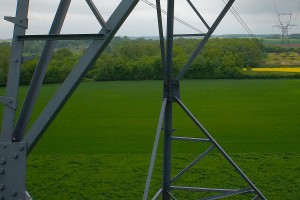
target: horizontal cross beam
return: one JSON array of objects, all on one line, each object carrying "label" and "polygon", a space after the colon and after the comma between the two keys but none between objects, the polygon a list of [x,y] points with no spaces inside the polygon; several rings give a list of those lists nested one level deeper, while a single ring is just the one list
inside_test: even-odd
[{"label": "horizontal cross beam", "polygon": [[48,35],[31,35],[17,36],[17,39],[22,41],[35,40],[103,40],[104,38],[104,34],[50,34]]}]

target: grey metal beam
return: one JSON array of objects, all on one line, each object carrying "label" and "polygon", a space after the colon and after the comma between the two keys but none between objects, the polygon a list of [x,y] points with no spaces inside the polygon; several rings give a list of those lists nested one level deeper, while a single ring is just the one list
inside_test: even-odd
[{"label": "grey metal beam", "polygon": [[[51,59],[56,45],[56,41],[47,41],[44,47],[38,63],[34,73],[25,99],[13,134],[13,139],[16,141],[20,141],[24,135],[28,125],[31,116],[43,81],[49,64]],[[59,5],[57,11],[50,29],[49,34],[59,34],[61,30],[67,13],[70,5],[71,0],[62,0]]]},{"label": "grey metal beam", "polygon": [[32,200],[32,199],[29,193],[27,192],[29,191],[25,191],[25,200]]},{"label": "grey metal beam", "polygon": [[229,1],[221,12],[209,30],[206,35],[202,40],[184,66],[176,78],[176,82],[180,82],[179,81],[184,75],[194,60],[199,54],[202,50],[213,33],[218,26],[221,21],[231,7],[235,0],[229,0]]},{"label": "grey metal beam", "polygon": [[226,197],[232,196],[234,195],[250,193],[254,193],[254,191],[248,188],[238,189],[227,189],[209,188],[201,188],[189,187],[175,186],[171,186],[171,189],[174,190],[190,191],[197,192],[220,192],[223,194],[220,194],[213,196],[201,199],[204,200],[211,200],[220,199]]},{"label": "grey metal beam", "polygon": [[205,152],[204,152],[200,155],[186,167],[182,170],[176,175],[175,174],[174,178],[171,179],[171,183],[172,183],[179,179],[183,174],[189,170],[201,160],[207,155],[214,149],[214,146],[209,147]]},{"label": "grey metal beam", "polygon": [[86,0],[87,3],[97,19],[100,24],[101,24],[102,28],[106,30],[106,32],[110,31],[110,29],[107,25],[105,21],[99,11],[95,5],[92,0]]},{"label": "grey metal beam", "polygon": [[190,0],[187,0],[187,1],[197,15],[206,27],[209,31],[210,29],[210,27],[204,19],[196,8]]},{"label": "grey metal beam", "polygon": [[[167,99],[165,94],[166,92],[165,86],[167,85],[167,72],[166,65],[167,67],[166,60],[166,54],[165,43],[164,38],[162,21],[161,8],[160,0],[156,0],[156,4],[157,18],[159,34],[160,42],[160,47],[162,63],[163,71],[164,88],[163,93],[164,99],[163,103],[164,111],[165,114],[166,103],[167,105]],[[154,163],[155,157],[153,160],[153,155],[156,155],[156,150],[155,151],[153,150],[158,148],[156,147],[153,148],[152,157],[150,163],[149,169],[143,197],[143,200],[146,200],[148,197],[148,193],[150,186],[151,178],[149,175],[150,173],[152,177],[153,167],[151,167],[151,163],[153,162],[152,166]],[[160,189],[152,199],[157,199],[162,192],[162,189]],[[165,120],[163,116],[163,119],[161,119],[161,116],[163,115],[160,115],[159,123],[160,121],[161,120]],[[156,141],[158,137],[156,132],[156,137],[155,139]],[[154,146],[159,142],[155,141]],[[162,130],[162,127],[160,126],[161,130],[157,130],[157,132]],[[161,125],[162,123],[164,121],[161,121]]]},{"label": "grey metal beam", "polygon": [[148,171],[147,179],[146,182],[143,196],[143,200],[147,200],[152,176],[154,166],[157,152],[157,150],[159,142],[160,134],[163,122],[165,111],[167,100],[165,97],[162,102],[162,104],[159,119],[157,127],[155,139],[153,148],[152,153],[151,159]]},{"label": "grey metal beam", "polygon": [[[22,41],[17,41],[17,35],[25,35],[26,26],[22,26],[16,23],[15,22],[11,51],[9,69],[7,81],[6,93],[5,97],[16,99],[18,94],[18,90],[20,73],[20,69],[21,65],[24,42]],[[12,133],[13,133],[16,110],[8,106],[4,106],[2,121],[1,134],[0,141],[5,142],[12,141]],[[16,16],[15,17],[21,20],[27,20],[28,10],[29,4],[29,0],[23,0],[17,2]]]},{"label": "grey metal beam", "polygon": [[172,120],[173,92],[172,75],[173,45],[174,23],[174,0],[168,0],[167,11],[168,12],[167,19],[167,24],[166,57],[166,63],[165,70],[166,74],[164,82],[165,83],[164,88],[164,98],[167,98],[167,101],[164,122],[164,137],[163,160],[163,164],[162,185],[162,200],[170,200],[170,196],[168,192],[170,191],[171,167],[171,146],[172,142],[171,138],[173,130],[172,125]]},{"label": "grey metal beam", "polygon": [[17,39],[21,41],[28,41],[45,40],[49,41],[54,40],[100,40],[104,39],[104,34],[50,34],[46,35],[31,35],[17,36]]},{"label": "grey metal beam", "polygon": [[205,32],[204,34],[174,34],[173,37],[201,37],[206,36]]},{"label": "grey metal beam", "polygon": [[160,47],[162,62],[163,71],[163,75],[164,85],[168,84],[166,82],[167,79],[166,74],[167,76],[166,69],[166,53],[164,37],[163,29],[162,18],[161,11],[161,7],[160,0],[156,0],[156,8],[157,14],[158,26],[160,42]]},{"label": "grey metal beam", "polygon": [[259,196],[258,195],[256,196],[251,200],[255,200],[259,199]]},{"label": "grey metal beam", "polygon": [[175,186],[171,186],[171,189],[174,190],[190,191],[197,192],[219,192],[223,193],[230,192],[235,192],[241,190],[239,189],[228,189],[212,188],[203,188],[191,187]]},{"label": "grey metal beam", "polygon": [[170,196],[173,200],[177,200],[177,199],[170,191],[168,192]]},{"label": "grey metal beam", "polygon": [[162,189],[159,189],[157,193],[156,193],[152,199],[153,200],[159,199],[158,198],[161,194],[162,193]]},{"label": "grey metal beam", "polygon": [[172,136],[172,140],[181,140],[185,141],[200,142],[210,142],[210,140],[205,138],[194,138],[184,137]]},{"label": "grey metal beam", "polygon": [[28,153],[30,153],[45,131],[63,107],[64,105],[71,96],[80,83],[80,82],[85,76],[90,68],[91,68],[98,57],[104,50],[115,34],[139,1],[140,0],[122,0],[107,22],[108,26],[111,28],[111,32],[106,33],[104,40],[97,40],[93,41],[89,48],[88,48],[83,56],[76,65],[45,108],[41,114],[29,130],[23,140],[28,143]]},{"label": "grey metal beam", "polygon": [[217,142],[204,127],[194,116],[187,108],[179,99],[175,97],[177,102],[179,105],[183,110],[190,118],[201,131],[205,134],[207,138],[209,138],[214,145],[225,158],[232,166],[248,184],[256,193],[258,195],[263,199],[266,199],[263,195],[258,189],[246,175],[223,149]]},{"label": "grey metal beam", "polygon": [[253,193],[253,190],[252,190],[248,188],[244,188],[246,189],[242,189],[234,192],[229,192],[213,196],[201,199],[204,200],[213,200],[222,199],[222,198],[236,195],[249,193]]}]

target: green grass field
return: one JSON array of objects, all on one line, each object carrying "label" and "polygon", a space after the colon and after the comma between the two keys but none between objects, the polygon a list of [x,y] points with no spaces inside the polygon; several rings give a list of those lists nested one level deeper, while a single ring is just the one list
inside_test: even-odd
[{"label": "green grass field", "polygon": [[[161,81],[128,81],[124,82],[99,82],[82,83],[30,156],[28,161],[27,186],[34,199],[141,199],[143,190],[160,107],[162,86]],[[282,80],[187,80],[182,82],[181,99],[186,105],[233,158],[262,191],[268,199],[298,199],[300,195],[300,109],[299,105],[300,95],[300,79],[287,79]],[[190,186],[213,187],[221,186],[236,187],[244,183],[239,178],[233,175],[232,170],[226,167],[226,163],[215,151],[212,155],[206,158],[189,174],[181,182]],[[173,148],[174,156],[174,175],[203,151],[206,145],[178,142],[174,142]],[[175,104],[174,115],[174,127],[178,129],[173,135],[182,136],[202,137],[202,135],[179,108]],[[34,116],[35,118],[59,85],[46,85],[43,89]],[[161,160],[159,156],[152,186],[151,194],[159,190],[161,169],[159,167]],[[188,196],[184,193],[177,193],[178,199],[195,199],[202,196]],[[20,99],[24,98],[26,87],[21,87],[20,92]],[[0,88],[0,94],[4,94],[4,88]]]},{"label": "green grass field", "polygon": [[[295,48],[299,48],[300,46],[300,39],[289,39],[289,45],[285,39],[283,42],[283,46],[288,47]],[[263,42],[264,45],[281,46],[282,44],[282,40],[280,39],[265,39],[264,37]]]}]

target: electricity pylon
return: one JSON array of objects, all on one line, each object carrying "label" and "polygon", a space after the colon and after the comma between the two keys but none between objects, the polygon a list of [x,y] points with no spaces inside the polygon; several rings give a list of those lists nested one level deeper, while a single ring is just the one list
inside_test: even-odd
[{"label": "electricity pylon", "polygon": [[[14,28],[6,93],[5,97],[0,97],[0,102],[4,105],[0,143],[0,199],[31,199],[26,189],[25,179],[26,171],[26,159],[78,86],[88,72],[135,7],[140,0],[122,0],[106,22],[92,0],[85,0],[97,20],[102,27],[98,34],[60,34],[71,0],[61,0],[48,35],[29,35],[25,33],[28,26],[28,18],[29,0],[17,0],[16,17],[4,17],[14,24]],[[143,198],[147,200],[160,132],[163,124],[164,136],[163,177],[162,187],[155,195],[154,199],[161,195],[163,200],[176,199],[170,190],[182,190],[206,192],[216,192],[221,193],[205,199],[216,199],[241,194],[253,194],[255,199],[266,199],[251,181],[234,162],[198,120],[194,116],[183,103],[180,97],[180,81],[196,57],[200,53],[215,30],[234,2],[234,0],[230,0],[210,27],[190,0],[187,1],[208,30],[206,34],[174,34],[174,0],[168,0],[167,28],[166,45],[164,43],[164,39],[160,9],[160,0],[156,0],[160,38],[162,61],[164,69],[163,94],[162,106],[152,155]],[[81,40],[79,39],[92,40],[90,45],[79,60],[70,73],[33,124],[29,128],[29,122],[49,64],[58,40]],[[233,168],[248,185],[245,189],[192,188],[171,185],[195,164],[208,154],[215,149],[223,155]],[[17,119],[17,102],[21,65],[33,58],[23,56],[24,42],[31,40],[46,40],[45,44],[31,81],[28,92]],[[177,175],[171,179],[171,146],[172,140],[207,142],[212,145]],[[196,49],[180,72],[176,77],[172,77],[173,44],[174,38],[184,36],[204,36]],[[175,103],[181,108],[204,134],[207,138],[197,138],[177,137],[173,135],[173,114],[172,110]]]},{"label": "electricity pylon", "polygon": [[289,41],[290,37],[289,30],[294,26],[298,26],[296,25],[291,24],[292,14],[293,13],[278,13],[277,16],[279,24],[272,27],[276,27],[280,29],[281,31],[281,45],[283,48],[285,42],[288,46],[290,49],[290,43]]},{"label": "electricity pylon", "polygon": [[[205,128],[195,117],[182,101],[180,97],[180,81],[195,59],[203,49],[211,36],[233,4],[235,0],[229,0],[212,25],[210,26],[191,1],[187,0],[192,9],[207,29],[207,32],[203,34],[174,34],[174,14],[175,0],[168,0],[167,19],[166,46],[165,46],[162,24],[162,20],[160,12],[160,1],[156,0],[160,38],[162,61],[164,68],[164,84],[162,105],[154,144],[144,192],[143,200],[147,200],[148,198],[150,186],[161,130],[164,132],[163,141],[164,146],[163,151],[163,167],[162,186],[157,192],[152,199],[157,199],[161,196],[163,200],[176,199],[172,191],[177,190],[193,192],[203,192],[220,193],[202,199],[219,199],[231,196],[245,194],[254,194],[253,199],[266,199],[263,195],[247,176],[230,157]],[[174,185],[178,179],[206,156],[214,150],[217,150],[228,162],[247,184],[247,187],[239,189],[225,188],[212,188],[194,187],[178,186]],[[189,142],[202,142],[209,143],[210,147],[203,152],[194,160],[183,169],[179,173],[173,177],[171,177],[171,169],[172,141],[174,140],[179,140]],[[202,36],[203,38],[177,76],[173,77],[172,75],[173,63],[173,42],[176,37],[183,37],[187,37]],[[200,130],[205,136],[205,138],[192,138],[188,137],[174,136],[173,119],[173,108],[176,103]]]}]

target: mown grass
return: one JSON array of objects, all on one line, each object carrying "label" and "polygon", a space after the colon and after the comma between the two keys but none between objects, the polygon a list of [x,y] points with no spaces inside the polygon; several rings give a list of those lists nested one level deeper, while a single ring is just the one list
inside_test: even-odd
[{"label": "mown grass", "polygon": [[[113,82],[83,83],[54,122],[30,156],[28,162],[27,185],[34,199],[141,199],[157,122],[160,108],[162,86],[161,81],[127,81],[125,82]],[[182,82],[181,86],[182,90],[181,95],[182,100],[225,149],[264,193],[268,199],[297,199],[300,195],[299,191],[300,179],[300,125],[299,121],[300,111],[299,103],[300,95],[300,79],[291,79],[289,80],[188,80]],[[228,185],[228,187],[236,187],[242,183],[239,178],[234,176],[217,154],[207,157],[199,169],[195,169],[193,175],[189,175],[181,181],[190,186],[199,186],[204,187]],[[195,156],[205,149],[205,145],[179,142],[174,142],[173,149],[174,155],[177,159],[173,162],[174,169],[173,174],[177,172]],[[176,105],[174,111],[174,127],[178,130],[173,134],[181,136],[201,137],[202,134]],[[41,97],[34,113],[34,119],[57,88],[57,85],[46,85],[41,92]],[[157,163],[152,190],[152,195],[160,184],[160,158]],[[193,199],[197,197],[179,193],[177,196],[183,199]],[[19,97],[24,98],[26,87],[21,87]],[[3,87],[0,92],[4,92]]]},{"label": "mown grass", "polygon": [[[46,200],[61,199],[65,200],[74,199],[78,200],[125,199],[142,199],[150,155],[142,154],[90,154],[66,155],[62,154],[54,155],[41,155],[35,154],[30,157],[28,164],[27,179],[27,187],[34,199],[41,199]],[[300,159],[300,154],[249,154],[233,154],[232,157],[245,172],[268,199],[276,200],[299,199],[300,183],[300,179],[299,175],[300,169],[299,163]],[[220,156],[213,154],[207,157],[173,185],[180,185],[204,187],[212,187],[231,188],[246,187],[246,184],[240,179]],[[197,156],[196,154],[176,154],[173,164],[173,169],[172,174],[175,175],[179,171]],[[160,165],[161,155],[159,155],[153,176],[151,187],[150,196],[153,196],[161,186],[161,169]],[[173,192],[178,199],[198,199],[208,194],[181,192]],[[243,196],[236,196],[227,199],[253,199]]]},{"label": "mown grass", "polygon": [[[272,153],[277,152],[299,152],[299,134],[300,128],[298,119],[300,115],[299,101],[300,97],[300,80],[225,80],[183,81],[182,86],[181,98],[186,105],[203,124],[220,142],[229,151],[233,153],[241,152],[245,153],[252,152]],[[148,153],[152,147],[161,101],[161,91],[162,85],[160,81],[131,81],[127,82],[117,82],[83,83],[56,119],[34,151],[34,153],[44,154],[79,153]],[[175,104],[174,113],[174,128],[178,128],[177,135],[184,135],[199,136],[199,131],[180,109]],[[58,86],[52,85],[47,85],[42,92],[41,97],[34,116],[37,117],[38,112]],[[187,146],[173,149],[179,153],[185,153],[187,147],[191,148],[198,152],[196,148]],[[22,96],[26,88],[21,88]]]}]

